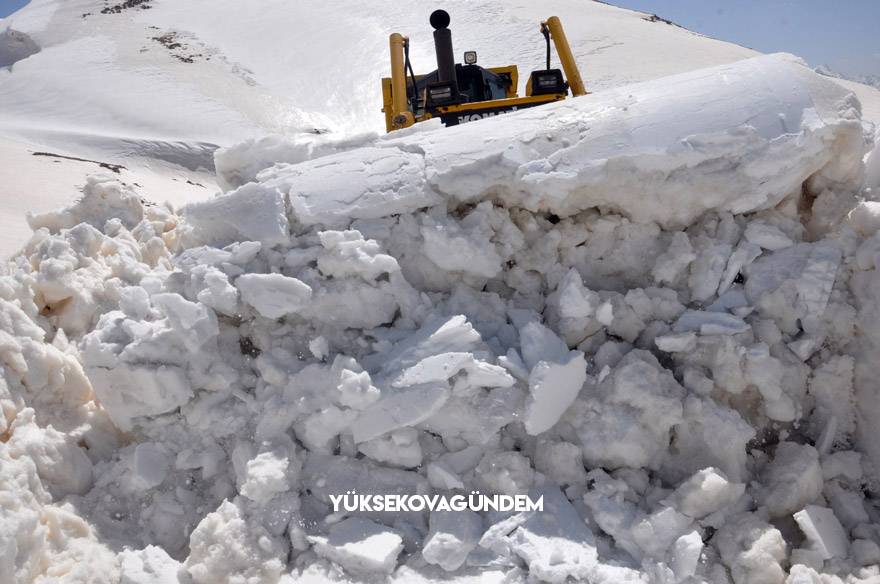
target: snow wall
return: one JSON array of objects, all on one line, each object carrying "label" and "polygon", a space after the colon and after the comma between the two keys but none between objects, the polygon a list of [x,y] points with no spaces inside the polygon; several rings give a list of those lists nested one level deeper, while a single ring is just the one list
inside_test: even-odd
[{"label": "snow wall", "polygon": [[[408,211],[445,200],[453,204],[495,199],[503,205],[566,216],[598,206],[619,212],[638,222],[655,222],[665,227],[685,227],[708,210],[742,213],[775,206],[786,196],[800,191],[805,180],[814,175],[836,182],[859,181],[864,146],[856,98],[833,82],[796,65],[789,55],[771,55],[633,85],[518,113],[513,119],[502,118],[475,125],[467,124],[441,132],[394,133],[368,150],[344,153],[278,171],[260,180],[290,194],[297,220],[305,224],[343,222],[351,218],[367,218]],[[376,173],[376,165],[389,170]]]},{"label": "snow wall", "polygon": [[[125,185],[108,177],[92,177],[80,201],[61,211],[30,217],[34,236],[0,281],[0,563],[18,581],[162,582],[435,581],[472,577],[484,581],[782,583],[861,581],[880,576],[876,428],[880,418],[875,358],[880,340],[880,212],[877,203],[858,199],[867,144],[854,98],[783,56],[770,56],[616,90],[450,129],[420,127],[378,139],[259,140],[217,153],[218,174],[235,190],[177,211],[144,203]],[[360,495],[482,493],[544,496],[543,512],[368,510],[334,515],[330,498],[355,489]]]}]

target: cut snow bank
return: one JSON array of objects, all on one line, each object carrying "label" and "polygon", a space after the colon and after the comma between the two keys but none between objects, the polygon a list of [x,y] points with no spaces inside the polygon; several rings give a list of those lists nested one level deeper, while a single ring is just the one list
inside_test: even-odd
[{"label": "cut snow bank", "polygon": [[305,224],[343,224],[350,218],[369,218],[391,213],[405,213],[441,200],[470,203],[492,198],[506,205],[565,216],[599,206],[622,213],[639,222],[653,221],[666,227],[685,227],[707,210],[741,213],[772,207],[788,195],[799,191],[810,176],[822,187],[830,182],[856,187],[862,183],[860,160],[864,145],[856,98],[833,82],[801,66],[791,55],[771,55],[628,86],[513,114],[509,118],[464,125],[450,130],[390,136],[378,142],[374,151],[350,151],[263,172],[259,180],[290,195],[297,219]]},{"label": "cut snow bank", "polygon": [[[442,131],[419,127],[359,148],[316,146],[296,165],[303,152],[269,140],[230,150],[225,181],[247,185],[180,211],[143,203],[131,188],[109,177],[90,179],[80,200],[61,211],[32,216],[33,237],[0,277],[0,564],[15,581],[77,579],[98,582],[270,583],[343,579],[398,583],[466,578],[511,582],[792,584],[796,582],[867,582],[880,578],[876,489],[880,315],[880,241],[876,203],[857,200],[864,150],[856,103],[782,57],[769,57]],[[544,511],[376,509],[374,495],[470,496],[475,494],[543,496]],[[370,503],[334,512],[331,502],[344,495]],[[715,88],[702,102],[688,95],[700,78]]]}]

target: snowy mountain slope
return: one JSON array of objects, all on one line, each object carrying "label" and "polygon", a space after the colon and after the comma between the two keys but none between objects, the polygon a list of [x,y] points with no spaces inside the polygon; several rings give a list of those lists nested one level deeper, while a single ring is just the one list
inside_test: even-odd
[{"label": "snowy mountain slope", "polygon": [[[328,2],[263,1],[244,11],[236,0],[171,2],[164,0],[128,3],[130,8],[107,0],[36,0],[0,23],[0,140],[23,155],[18,143],[32,144],[37,149],[126,166],[134,183],[144,184],[169,169],[174,176],[209,186],[211,166],[211,145],[227,145],[268,134],[289,134],[318,128],[347,134],[382,129],[380,77],[388,74],[387,35],[396,30],[412,37],[412,59],[419,72],[434,69],[434,53],[427,18],[434,6],[418,2],[332,0]],[[541,65],[544,45],[536,23],[554,13],[562,18],[589,90],[597,90],[754,56],[754,51],[702,36],[638,13],[584,0],[498,2],[451,2],[443,5],[452,13],[455,51],[478,50],[482,65],[517,64],[523,72]],[[21,216],[20,194],[42,190],[38,172],[11,172],[12,180],[0,184],[0,198],[12,217]],[[849,82],[842,82],[861,97],[866,120],[880,120],[880,92]],[[12,254],[28,229],[22,218],[12,219],[0,253]],[[172,180],[158,197],[180,203],[191,196]],[[61,188],[40,196],[53,206],[67,201],[71,191]],[[84,176],[72,168],[68,184],[82,184]],[[23,210],[47,210],[37,202]]]},{"label": "snowy mountain slope", "polygon": [[[348,0],[296,3],[270,0],[244,12],[235,0],[175,2],[150,0],[119,12],[100,13],[113,2],[88,0],[62,1],[35,2],[2,22],[2,27],[23,33],[42,50],[4,72],[0,99],[0,125],[23,131],[33,127],[76,128],[125,137],[145,137],[226,144],[265,133],[284,133],[315,127],[340,131],[381,130],[379,78],[388,73],[387,35],[400,30],[412,38],[412,59],[417,70],[430,71],[435,65],[427,16],[434,7],[420,2],[355,2]],[[602,3],[579,0],[555,0],[538,5],[531,2],[449,2],[456,50],[477,49],[483,65],[517,63],[525,72],[542,64],[543,46],[536,24],[551,14],[561,15],[589,88],[597,90],[753,56],[755,52]]]}]

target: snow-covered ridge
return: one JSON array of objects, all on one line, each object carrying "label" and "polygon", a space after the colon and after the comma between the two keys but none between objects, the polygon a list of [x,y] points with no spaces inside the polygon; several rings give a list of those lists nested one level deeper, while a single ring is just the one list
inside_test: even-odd
[{"label": "snow-covered ridge", "polygon": [[[0,557],[16,581],[166,582],[421,581],[461,580],[719,583],[867,582],[880,577],[876,424],[880,417],[876,347],[880,345],[880,213],[877,203],[858,199],[866,142],[856,101],[783,57],[767,58],[667,80],[683,94],[664,102],[652,83],[451,129],[424,127],[380,139],[251,142],[217,153],[218,172],[231,191],[180,210],[144,204],[136,192],[112,177],[91,177],[81,200],[65,209],[29,217],[34,235],[0,280]],[[333,516],[329,497],[354,489],[363,494],[499,493],[544,496],[544,513],[376,511]],[[697,110],[687,97],[695,79],[716,80],[716,100]],[[616,141],[632,134],[641,139],[618,149]]]}]

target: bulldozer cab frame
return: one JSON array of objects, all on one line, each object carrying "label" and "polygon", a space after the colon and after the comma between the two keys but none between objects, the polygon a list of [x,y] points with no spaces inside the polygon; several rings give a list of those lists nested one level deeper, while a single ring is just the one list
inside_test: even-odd
[{"label": "bulldozer cab frame", "polygon": [[[555,15],[541,23],[540,30],[547,42],[546,69],[532,72],[526,86],[526,95],[521,97],[517,95],[518,73],[516,65],[486,68],[475,65],[476,55],[471,52],[467,59],[468,64],[454,63],[448,14],[439,9],[431,15],[438,61],[437,69],[429,74],[414,75],[409,59],[409,39],[398,33],[392,34],[389,39],[392,75],[382,79],[383,109],[388,132],[408,127],[416,123],[439,117],[445,126],[451,126],[562,100],[568,97],[568,90],[574,96],[586,95],[586,91],[560,21]],[[550,69],[552,39],[566,76],[559,69]]]}]

